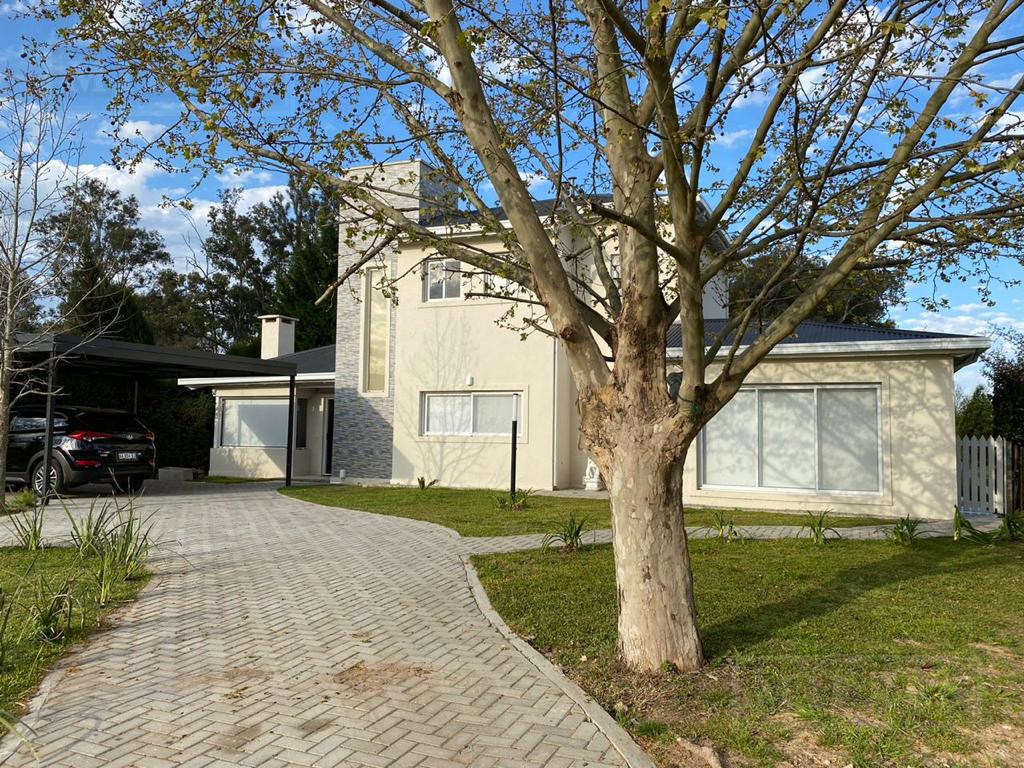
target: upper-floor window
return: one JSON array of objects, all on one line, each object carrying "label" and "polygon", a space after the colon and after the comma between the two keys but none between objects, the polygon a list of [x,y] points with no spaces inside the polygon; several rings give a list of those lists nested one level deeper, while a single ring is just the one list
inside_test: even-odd
[{"label": "upper-floor window", "polygon": [[424,301],[433,301],[460,298],[462,294],[461,280],[462,276],[460,262],[455,259],[435,259],[427,262],[426,266],[424,286]]}]

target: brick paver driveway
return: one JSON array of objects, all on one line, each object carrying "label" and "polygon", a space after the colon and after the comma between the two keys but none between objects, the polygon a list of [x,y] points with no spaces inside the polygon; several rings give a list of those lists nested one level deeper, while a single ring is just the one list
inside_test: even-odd
[{"label": "brick paver driveway", "polygon": [[[154,579],[109,631],[102,632],[49,676],[22,727],[35,746],[41,765],[74,768],[188,766],[545,766],[624,765],[624,760],[574,703],[505,640],[481,614],[471,594],[452,534],[426,523],[315,506],[289,499],[264,486],[222,487],[195,484],[170,496],[152,493],[145,499],[165,543],[153,560]],[[28,748],[6,739],[4,765],[37,765]],[[55,509],[52,536],[61,533]]]}]

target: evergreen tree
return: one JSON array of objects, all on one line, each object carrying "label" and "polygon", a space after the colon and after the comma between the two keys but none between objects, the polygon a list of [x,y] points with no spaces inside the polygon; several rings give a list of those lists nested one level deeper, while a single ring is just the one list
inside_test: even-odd
[{"label": "evergreen tree", "polygon": [[337,275],[338,232],[336,203],[327,195],[295,176],[289,179],[287,195],[278,193],[267,203],[254,206],[252,216],[258,227],[257,235],[263,246],[266,260],[276,268],[276,285],[268,311],[295,317],[298,321],[296,328],[296,349],[307,349],[334,343],[335,338],[336,308],[334,295],[320,305],[314,303]]},{"label": "evergreen tree", "polygon": [[256,247],[257,226],[253,215],[239,212],[240,189],[221,191],[219,205],[212,208],[208,217],[210,232],[203,244],[203,251],[206,261],[205,273],[201,278],[204,303],[216,324],[212,331],[212,342],[217,349],[226,350],[234,344],[250,342],[258,338],[257,315],[267,313],[273,291],[274,264]]},{"label": "evergreen tree", "polygon": [[[807,319],[812,320],[864,325],[889,325],[888,308],[903,300],[905,279],[898,271],[875,270],[856,272],[831,292]],[[791,303],[806,287],[816,279],[827,262],[823,259],[811,256],[802,256],[787,268],[764,302],[760,301],[754,318],[764,323],[769,322]],[[786,256],[783,252],[769,252],[742,265],[731,276],[729,293],[730,315],[739,315],[756,299],[767,283],[775,277]]]},{"label": "evergreen tree", "polygon": [[1024,444],[1024,333],[1008,331],[1003,334],[1008,349],[988,355],[986,373],[992,385],[992,401],[994,412],[994,432],[1000,436]]},{"label": "evergreen tree", "polygon": [[994,422],[993,398],[987,393],[982,385],[978,385],[970,396],[966,396],[958,388],[955,415],[956,432],[958,437],[985,437],[993,434]]},{"label": "evergreen tree", "polygon": [[68,189],[62,207],[41,222],[43,246],[57,253],[56,271],[59,308],[58,313],[66,330],[83,335],[102,335],[151,344],[153,337],[135,292],[149,283],[162,265],[169,264],[170,259],[159,233],[141,227],[138,203],[134,196],[125,197],[98,179],[87,179]]}]

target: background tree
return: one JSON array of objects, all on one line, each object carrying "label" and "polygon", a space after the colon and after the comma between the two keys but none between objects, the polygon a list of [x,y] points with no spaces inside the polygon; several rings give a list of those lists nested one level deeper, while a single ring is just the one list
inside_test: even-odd
[{"label": "background tree", "polygon": [[960,437],[984,437],[991,436],[994,432],[994,413],[992,397],[985,389],[983,385],[978,385],[969,396],[958,388],[956,392],[955,413],[956,434]]},{"label": "background tree", "polygon": [[266,312],[273,293],[274,265],[258,250],[256,238],[258,229],[252,216],[239,210],[241,189],[221,191],[219,205],[212,207],[208,215],[209,233],[202,244],[203,264],[198,267],[203,294],[202,305],[208,308],[213,323],[210,333],[215,350],[258,356],[259,345],[257,316]]},{"label": "background tree", "polygon": [[82,335],[102,335],[143,343],[153,343],[153,333],[144,316],[136,291],[149,285],[162,265],[171,263],[159,233],[141,227],[138,202],[134,196],[125,197],[99,179],[87,178],[66,190],[59,209],[48,214],[39,223],[44,248],[56,255],[54,274],[59,282],[59,315],[66,330]]},{"label": "background tree", "polygon": [[[900,268],[912,278],[957,279],[986,270],[990,259],[1022,252],[1020,165],[1024,152],[1016,105],[1024,80],[988,81],[985,71],[1016,70],[1018,0],[905,1],[881,7],[864,2],[800,3],[578,0],[500,4],[438,0],[370,0],[357,4],[319,0],[265,4],[140,0],[127,13],[114,1],[66,0],[45,14],[67,18],[63,38],[78,49],[79,72],[98,71],[115,91],[109,111],[121,123],[150,96],[176,95],[183,109],[176,124],[153,143],[122,148],[123,158],[148,154],[169,167],[261,166],[302,173],[334,188],[352,214],[345,241],[366,251],[353,273],[387,253],[368,244],[399,236],[416,238],[441,254],[522,285],[521,300],[533,302],[532,329],[560,339],[577,389],[582,441],[607,481],[612,507],[617,584],[619,652],[636,669],[697,668],[703,661],[684,524],[682,466],[701,428],[732,398],[751,371],[856,270]],[[473,211],[474,220],[500,243],[500,253],[488,253],[404,214],[406,206],[382,195],[371,173],[345,172],[354,165],[414,154],[437,167],[427,204],[440,214]],[[704,286],[772,251],[788,254],[757,295],[707,344],[702,303]],[[828,262],[767,325],[756,328],[757,313],[793,265],[811,254]],[[677,322],[681,328],[681,382],[677,399],[667,393],[666,333]],[[722,141],[736,111],[753,100],[758,104],[743,142]],[[531,192],[541,181],[556,203],[538,208]],[[609,248],[618,255],[618,270],[608,270]],[[509,227],[490,211],[499,202]]]},{"label": "background tree", "polygon": [[139,296],[142,312],[153,333],[154,343],[160,345],[214,351],[217,320],[211,313],[209,306],[209,295],[201,273],[194,271],[183,273],[170,268],[159,271],[149,290]]},{"label": "background tree", "polygon": [[[752,316],[761,327],[786,309],[821,272],[827,265],[827,260],[819,256],[804,256],[785,267],[786,253],[769,252],[738,266],[729,284],[730,315],[740,315],[753,303],[757,303]],[[822,303],[811,312],[806,319],[830,322],[880,326],[889,324],[889,310],[903,300],[906,292],[906,277],[899,269],[878,269],[874,270],[856,270],[842,283],[830,292]],[[783,273],[771,294],[756,302],[762,288],[782,268]]]},{"label": "background tree", "polygon": [[250,215],[257,225],[257,237],[262,245],[265,261],[276,269],[274,290],[266,311],[296,317],[296,349],[308,349],[334,343],[336,336],[336,304],[333,294],[327,300],[317,303],[328,285],[337,278],[338,244],[337,204],[308,182],[292,174],[286,195],[278,193],[267,203],[254,206]]},{"label": "background tree", "polygon": [[[52,322],[62,320],[49,312],[45,321],[39,309],[52,301],[58,290],[61,238],[54,229],[44,233],[41,222],[61,208],[63,192],[75,183],[81,121],[72,113],[67,93],[59,87],[52,88],[32,75],[7,69],[0,72],[0,457],[6,456],[9,439],[10,409],[15,400],[42,387],[36,372],[20,355],[25,340],[19,335],[27,331],[44,332],[53,330]],[[0,491],[6,486],[6,462],[0,462]]]},{"label": "background tree", "polygon": [[986,372],[992,386],[993,424],[994,433],[1024,445],[1024,333],[1009,331],[1004,331],[1002,335],[1006,344],[1005,350],[988,354],[986,362]]}]

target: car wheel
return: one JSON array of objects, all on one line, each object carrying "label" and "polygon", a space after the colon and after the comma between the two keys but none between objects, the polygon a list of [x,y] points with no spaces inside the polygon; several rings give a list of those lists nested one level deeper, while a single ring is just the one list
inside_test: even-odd
[{"label": "car wheel", "polygon": [[[57,460],[52,460],[50,467],[50,491],[54,494],[60,494],[64,492],[66,486],[66,482],[62,468]],[[42,460],[35,465],[32,474],[32,488],[37,495],[42,497],[44,493],[43,469],[44,467]]]}]

